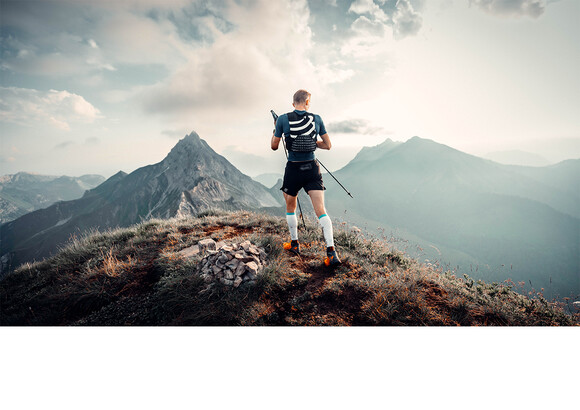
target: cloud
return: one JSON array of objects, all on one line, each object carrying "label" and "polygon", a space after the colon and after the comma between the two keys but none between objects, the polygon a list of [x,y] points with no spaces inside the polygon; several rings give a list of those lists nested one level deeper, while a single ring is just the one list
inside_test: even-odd
[{"label": "cloud", "polygon": [[[80,142],[71,140],[66,140],[54,146],[54,149],[58,150],[67,148],[71,146],[78,146]],[[95,146],[99,144],[100,140],[99,138],[95,137],[89,137],[84,139],[84,141],[83,145],[86,146]]]},{"label": "cloud", "polygon": [[371,20],[364,16],[360,16],[352,23],[351,27],[352,31],[358,34],[365,36],[380,36],[382,37],[385,33],[385,24],[382,23],[376,20]]},{"label": "cloud", "polygon": [[372,0],[355,0],[350,6],[348,12],[357,14],[362,15],[369,15],[374,20],[383,21],[387,21],[388,17],[378,4],[377,4]]},{"label": "cloud", "polygon": [[396,4],[396,10],[393,15],[392,19],[393,23],[393,34],[396,39],[402,39],[408,36],[415,35],[418,33],[422,25],[422,16],[414,10],[409,0],[398,0]]},{"label": "cloud", "polygon": [[537,18],[544,13],[546,5],[546,0],[470,0],[469,5],[474,5],[486,12],[490,14],[505,17],[517,17],[526,16]]},{"label": "cloud", "polygon": [[76,142],[68,140],[70,141],[65,141],[56,145],[55,145],[54,149],[64,149],[70,146],[76,144],[74,143]]},{"label": "cloud", "polygon": [[[229,2],[218,11],[229,29],[222,31],[213,25],[211,42],[196,47],[188,56],[188,61],[174,70],[170,77],[151,87],[147,87],[139,97],[146,112],[166,114],[179,113],[191,113],[199,117],[205,112],[220,108],[224,112],[240,112],[240,107],[250,108],[262,106],[264,101],[276,99],[283,93],[289,94],[288,83],[320,86],[330,83],[343,81],[352,75],[352,71],[340,65],[321,61],[314,64],[311,57],[313,50],[312,33],[309,26],[310,12],[306,1],[295,1],[273,2],[267,0],[247,1]],[[209,25],[212,19],[204,21]]]},{"label": "cloud", "polygon": [[[169,21],[167,16],[178,11],[180,7],[186,5],[185,1],[139,1],[98,2],[83,0],[55,0],[50,2],[12,1],[2,3],[2,32],[0,36],[0,50],[2,54],[2,68],[14,72],[36,75],[64,77],[82,77],[92,73],[117,70],[119,65],[154,64],[173,67],[174,62],[183,62],[186,58],[179,58],[189,46],[179,38],[176,26]],[[151,15],[152,9],[162,14],[162,18],[156,19]]]},{"label": "cloud", "polygon": [[33,89],[10,87],[0,87],[0,122],[9,122],[27,126],[31,123],[43,123],[55,128],[67,131],[70,130],[70,123],[90,123],[101,117],[99,110],[81,96],[67,91],[50,90],[45,92]]},{"label": "cloud", "polygon": [[329,133],[338,134],[352,134],[365,135],[388,134],[392,133],[380,127],[371,126],[370,121],[363,119],[350,119],[342,121],[329,123],[326,127]]},{"label": "cloud", "polygon": [[177,33],[175,25],[165,19],[157,21],[147,16],[128,11],[126,12],[118,12],[113,16],[101,19],[95,27],[97,34],[102,55],[101,59],[109,63],[102,64],[106,67],[124,64],[158,64],[172,67],[176,61],[185,61],[183,55],[188,49],[187,45],[181,41]]},{"label": "cloud", "polygon": [[[344,56],[362,60],[370,60],[381,58],[392,49],[392,39],[399,40],[418,34],[422,26],[422,17],[414,8],[409,0],[386,1],[356,0],[349,6],[348,13],[359,15],[350,25],[347,37],[341,45],[341,52]],[[414,2],[421,9],[423,2]]]},{"label": "cloud", "polygon": [[0,163],[13,163],[17,161],[16,155],[20,154],[20,150],[16,147],[15,146],[12,146],[8,147],[3,147],[3,151],[0,154]]},{"label": "cloud", "polygon": [[180,139],[187,135],[192,131],[190,130],[182,129],[180,130],[172,129],[169,129],[161,131],[161,134],[170,138],[175,139]]}]

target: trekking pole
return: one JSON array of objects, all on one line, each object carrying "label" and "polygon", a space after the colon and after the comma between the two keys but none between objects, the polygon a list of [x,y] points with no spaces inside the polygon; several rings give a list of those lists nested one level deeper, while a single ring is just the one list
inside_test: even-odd
[{"label": "trekking pole", "polygon": [[336,182],[341,186],[350,197],[354,199],[354,198],[351,194],[338,180],[324,165],[319,159],[317,159],[318,163],[327,171],[329,175],[333,177]]},{"label": "trekking pole", "polygon": [[[306,227],[303,214],[302,211],[299,199],[297,193],[297,202],[300,214],[303,224],[303,225],[306,230]],[[278,115],[272,110],[270,110],[271,113],[274,119],[274,123],[275,125],[278,118]],[[288,153],[286,148],[285,141],[282,141],[282,144],[284,148],[285,154],[288,161]]]}]

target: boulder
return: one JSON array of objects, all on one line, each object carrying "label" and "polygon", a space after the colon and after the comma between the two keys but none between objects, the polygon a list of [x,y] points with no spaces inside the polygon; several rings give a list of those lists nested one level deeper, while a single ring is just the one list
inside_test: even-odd
[{"label": "boulder", "polygon": [[198,244],[199,252],[203,254],[205,252],[209,250],[214,251],[216,250],[216,243],[213,239],[209,238],[199,241]]}]

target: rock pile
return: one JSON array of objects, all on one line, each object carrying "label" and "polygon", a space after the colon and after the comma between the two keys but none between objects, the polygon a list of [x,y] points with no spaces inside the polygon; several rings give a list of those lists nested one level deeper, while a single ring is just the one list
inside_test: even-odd
[{"label": "rock pile", "polygon": [[198,245],[201,252],[206,252],[207,254],[202,260],[199,265],[199,273],[208,284],[218,281],[229,286],[237,287],[244,282],[255,281],[259,272],[263,267],[266,260],[266,255],[265,250],[254,245],[249,241],[245,241],[239,244],[234,243],[228,244],[224,244],[220,247],[216,249],[216,243],[210,239],[202,240]]}]

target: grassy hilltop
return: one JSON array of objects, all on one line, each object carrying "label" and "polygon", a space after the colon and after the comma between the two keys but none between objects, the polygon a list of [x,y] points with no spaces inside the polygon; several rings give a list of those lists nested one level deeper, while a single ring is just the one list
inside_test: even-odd
[{"label": "grassy hilltop", "polygon": [[[465,277],[459,278],[434,266],[420,264],[395,250],[382,239],[368,239],[344,226],[335,226],[335,242],[344,264],[332,272],[321,265],[325,247],[318,224],[311,223],[301,233],[302,257],[293,256],[282,250],[282,242],[287,239],[286,221],[282,218],[245,212],[220,212],[203,213],[196,218],[149,221],[135,226],[74,239],[54,257],[38,263],[24,265],[0,282],[0,325],[360,325],[431,326],[454,325],[506,325],[517,326],[548,325],[578,325],[579,318],[563,313],[562,307],[548,302],[539,292],[526,296],[516,293],[514,283],[488,284]],[[177,253],[207,237],[217,240],[241,242],[247,239],[266,250],[268,263],[254,284],[243,284],[237,289],[218,284],[210,288],[196,272],[202,255],[184,258]]]}]

